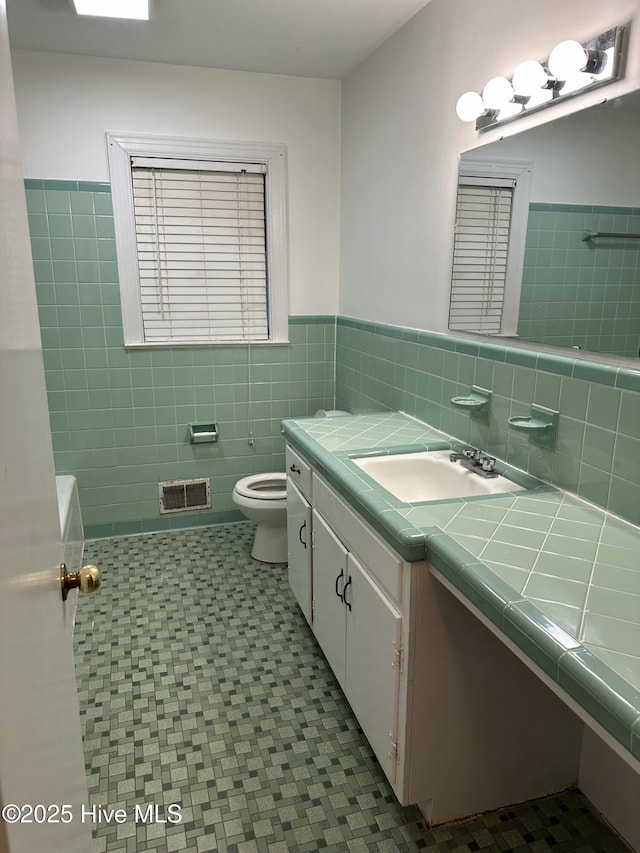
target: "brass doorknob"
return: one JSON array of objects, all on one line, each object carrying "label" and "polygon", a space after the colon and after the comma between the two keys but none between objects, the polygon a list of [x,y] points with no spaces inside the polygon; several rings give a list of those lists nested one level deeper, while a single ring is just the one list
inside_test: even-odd
[{"label": "brass doorknob", "polygon": [[60,567],[60,580],[63,600],[66,601],[68,594],[71,589],[78,588],[81,593],[91,593],[96,591],[101,585],[101,581],[100,570],[94,565],[88,565],[81,567],[76,573],[69,573],[65,564],[63,562]]}]

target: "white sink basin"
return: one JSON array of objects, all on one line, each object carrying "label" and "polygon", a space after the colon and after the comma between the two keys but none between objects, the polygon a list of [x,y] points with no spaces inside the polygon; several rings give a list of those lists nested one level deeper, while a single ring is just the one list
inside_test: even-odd
[{"label": "white sink basin", "polygon": [[465,468],[457,462],[451,462],[449,458],[451,450],[444,450],[352,459],[352,461],[371,478],[401,501],[408,503],[421,502],[504,493],[522,490],[524,488],[500,475],[490,478],[486,478]]}]

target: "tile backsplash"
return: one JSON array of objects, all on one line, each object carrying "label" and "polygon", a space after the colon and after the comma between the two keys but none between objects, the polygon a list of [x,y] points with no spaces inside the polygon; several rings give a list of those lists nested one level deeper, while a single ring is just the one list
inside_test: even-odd
[{"label": "tile backsplash", "polygon": [[[229,346],[124,350],[110,185],[90,182],[26,180],[26,187],[56,470],[58,474],[71,473],[77,476],[86,534],[91,537],[197,525],[240,518],[230,497],[236,479],[259,471],[284,470],[284,444],[280,431],[280,419],[313,414],[318,408],[333,408],[335,316],[290,317],[290,345],[251,346],[250,359],[247,346]],[[158,481],[211,476],[212,510],[159,517]],[[216,420],[221,435],[217,444],[190,445],[187,425],[194,420]],[[250,430],[256,440],[253,448],[247,443]]]},{"label": "tile backsplash", "polygon": [[[640,523],[640,372],[607,366],[568,356],[553,355],[449,336],[339,317],[336,335],[336,406],[352,411],[399,410],[428,421],[431,425],[483,449],[540,478],[567,489],[635,523]],[[555,447],[550,450],[529,441],[529,436],[508,428],[508,417],[528,416],[531,402],[560,411]],[[493,391],[488,420],[477,419],[451,406],[450,398],[468,393],[473,384]]]}]

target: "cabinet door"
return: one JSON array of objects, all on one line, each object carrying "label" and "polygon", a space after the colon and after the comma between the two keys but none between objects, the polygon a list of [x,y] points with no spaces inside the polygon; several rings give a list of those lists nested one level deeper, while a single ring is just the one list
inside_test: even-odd
[{"label": "cabinet door", "polygon": [[345,668],[346,608],[343,602],[342,593],[346,579],[347,565],[347,552],[345,547],[336,537],[318,513],[313,510],[313,629],[317,640],[342,689],[345,690]]},{"label": "cabinet door", "polygon": [[288,578],[290,587],[307,621],[311,624],[312,618],[312,611],[311,510],[310,505],[293,483],[288,479],[287,484],[287,527],[288,549]]},{"label": "cabinet door", "polygon": [[369,742],[390,782],[395,783],[397,755],[398,706],[399,702],[400,674],[401,615],[354,557],[348,554],[349,581],[345,593],[346,600],[352,607],[347,613],[346,682],[345,694]]}]

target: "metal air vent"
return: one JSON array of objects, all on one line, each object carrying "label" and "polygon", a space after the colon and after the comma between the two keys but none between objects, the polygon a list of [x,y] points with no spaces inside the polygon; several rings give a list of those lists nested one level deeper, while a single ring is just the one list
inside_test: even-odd
[{"label": "metal air vent", "polygon": [[159,482],[159,510],[161,514],[207,509],[211,508],[210,478],[199,479]]}]

